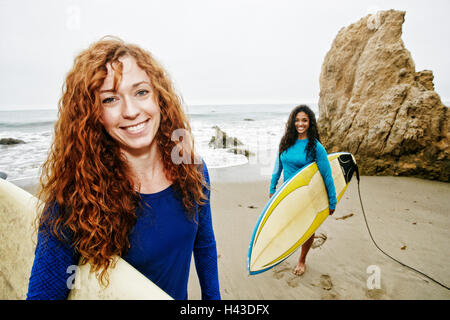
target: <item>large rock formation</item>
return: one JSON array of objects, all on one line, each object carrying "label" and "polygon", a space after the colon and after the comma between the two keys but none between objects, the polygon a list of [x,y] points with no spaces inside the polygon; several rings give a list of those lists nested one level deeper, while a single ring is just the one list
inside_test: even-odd
[{"label": "large rock formation", "polygon": [[328,152],[348,151],[354,154],[362,173],[368,175],[406,175],[446,181],[450,181],[450,150],[449,143],[448,108],[442,104],[440,97],[434,90],[433,75],[431,71],[416,72],[414,63],[410,53],[405,47],[401,38],[405,12],[390,10],[370,15],[351,25],[340,30],[324,60],[320,77],[319,122],[321,138]]}]

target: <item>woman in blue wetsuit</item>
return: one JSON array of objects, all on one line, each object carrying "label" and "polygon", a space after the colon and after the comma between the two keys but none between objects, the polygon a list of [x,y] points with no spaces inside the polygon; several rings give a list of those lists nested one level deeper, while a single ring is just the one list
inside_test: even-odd
[{"label": "woman in blue wetsuit", "polygon": [[[285,133],[281,140],[279,147],[279,151],[272,176],[270,187],[270,198],[275,193],[277,184],[282,171],[284,172],[284,181],[289,179],[305,166],[315,161],[322,176],[327,190],[329,201],[329,211],[331,216],[334,213],[337,201],[335,189],[330,166],[325,149],[320,142],[317,124],[314,113],[307,105],[301,105],[294,108],[289,117],[286,127]],[[299,276],[305,272],[306,266],[306,257],[314,239],[314,233],[303,245],[298,263],[293,272],[295,274]]]},{"label": "woman in blue wetsuit", "polygon": [[70,291],[67,281],[78,262],[91,264],[93,271],[99,272],[99,279],[105,286],[108,282],[107,271],[114,256],[120,256],[175,299],[187,299],[187,287],[192,253],[194,257],[203,299],[220,299],[216,247],[209,200],[209,178],[205,163],[195,155],[188,122],[181,106],[181,102],[164,70],[147,51],[116,38],[107,38],[96,42],[76,57],[73,68],[67,75],[56,124],[53,144],[43,168],[40,197],[45,205],[39,218],[39,231],[35,257],[29,281],[27,299],[66,299]]}]

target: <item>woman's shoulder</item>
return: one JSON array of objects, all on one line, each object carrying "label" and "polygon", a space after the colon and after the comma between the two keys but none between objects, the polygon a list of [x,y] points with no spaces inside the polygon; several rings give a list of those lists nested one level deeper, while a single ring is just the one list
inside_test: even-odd
[{"label": "woman's shoulder", "polygon": [[63,209],[62,208],[60,204],[56,201],[48,201],[44,207],[43,206],[42,212],[39,218],[39,221],[42,222],[42,226],[46,227],[54,221],[58,219],[62,214]]},{"label": "woman's shoulder", "polygon": [[209,184],[210,180],[209,178],[209,174],[208,170],[207,165],[203,158],[200,158],[202,162],[201,167],[202,165],[201,169],[202,168],[203,175],[207,183]]},{"label": "woman's shoulder", "polygon": [[319,140],[315,139],[316,145],[316,147],[320,148],[325,149],[321,142]]}]

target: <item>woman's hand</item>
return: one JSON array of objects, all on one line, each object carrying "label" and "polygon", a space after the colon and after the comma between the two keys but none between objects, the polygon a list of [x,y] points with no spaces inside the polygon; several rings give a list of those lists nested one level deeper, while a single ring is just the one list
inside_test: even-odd
[{"label": "woman's hand", "polygon": [[273,195],[273,193],[272,193],[270,194],[269,195],[269,200]]},{"label": "woman's hand", "polygon": [[329,209],[329,215],[333,215],[333,214],[335,211],[335,209]]}]

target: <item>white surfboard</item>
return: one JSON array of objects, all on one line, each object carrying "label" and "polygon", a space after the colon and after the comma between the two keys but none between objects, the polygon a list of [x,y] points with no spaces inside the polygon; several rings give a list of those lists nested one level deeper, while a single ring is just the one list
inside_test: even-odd
[{"label": "white surfboard", "polygon": [[[34,259],[34,253],[37,236],[33,225],[39,200],[28,192],[5,180],[0,178],[0,299],[26,299],[29,278]],[[76,268],[74,280],[71,284],[71,290],[68,299],[80,299],[84,300],[99,299],[117,300],[121,299],[132,300],[144,299],[149,300],[168,300],[172,298],[142,274],[120,257],[115,257],[115,267],[108,270],[109,280],[109,285],[105,288],[101,286],[95,274],[91,273],[89,264],[81,265]]]},{"label": "white surfboard", "polygon": [[[280,263],[288,257],[306,241],[310,238],[315,231],[329,215],[329,205],[327,191],[322,177],[315,162],[302,169],[293,177],[284,183],[272,197],[264,208],[256,224],[250,243],[247,264],[247,268],[250,275],[257,274],[266,271]],[[328,155],[335,187],[338,203],[344,193],[355,171],[358,175],[355,159],[350,153],[341,152]]]}]

